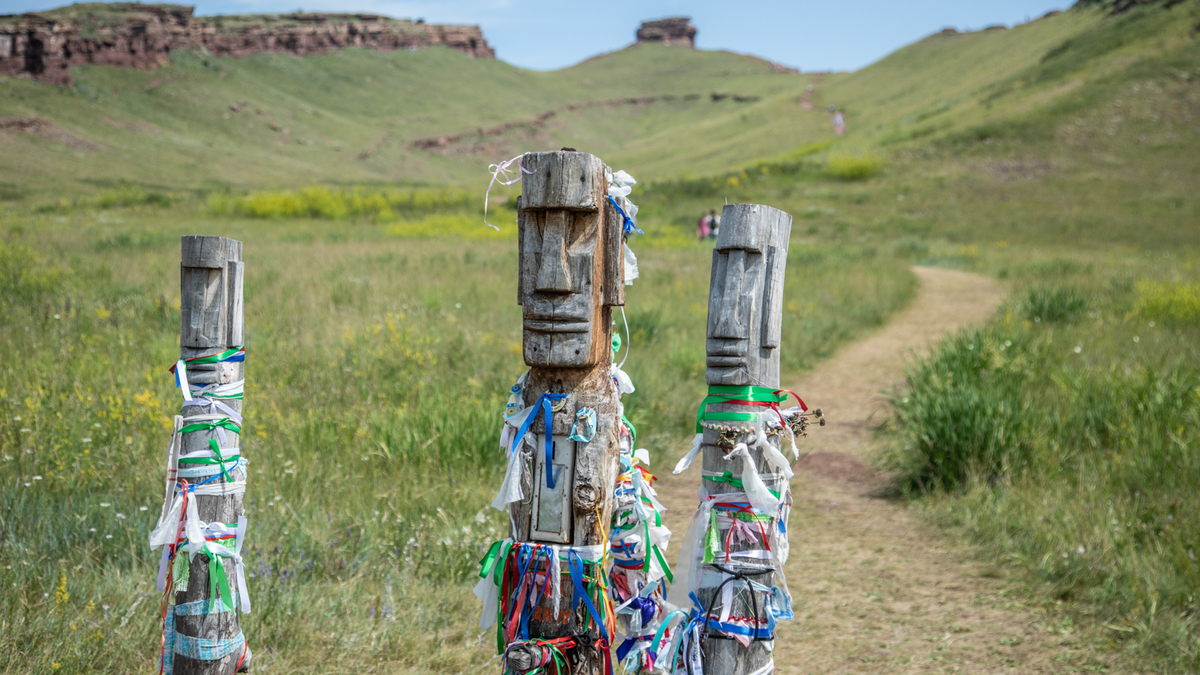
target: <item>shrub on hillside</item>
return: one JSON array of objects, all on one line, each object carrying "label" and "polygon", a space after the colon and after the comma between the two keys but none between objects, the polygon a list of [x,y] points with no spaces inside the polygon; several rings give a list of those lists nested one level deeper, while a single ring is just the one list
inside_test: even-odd
[{"label": "shrub on hillside", "polygon": [[937,488],[955,488],[973,472],[995,477],[1025,456],[1028,446],[1030,398],[1025,390],[1028,367],[1028,346],[1022,338],[1009,339],[985,329],[961,333],[944,341],[928,358],[907,368],[907,389],[893,399],[895,414],[893,422],[899,432],[899,450],[891,457],[906,484],[921,491]]},{"label": "shrub on hillside", "polygon": [[102,192],[96,199],[96,205],[101,208],[109,208],[147,205],[169,207],[172,203],[171,197],[165,194],[156,192],[149,192],[141,188],[133,186],[120,186],[120,187]]},{"label": "shrub on hillside", "polygon": [[215,213],[267,219],[310,218],[336,220],[358,217],[379,220],[390,220],[404,213],[427,213],[432,211],[461,209],[476,205],[477,195],[459,190],[447,188],[417,188],[402,192],[373,191],[360,188],[349,190],[337,190],[321,186],[310,186],[299,190],[271,191],[258,191],[239,197],[216,193],[209,196],[208,207]]},{"label": "shrub on hillside", "polygon": [[1029,288],[1021,306],[1022,312],[1028,319],[1053,323],[1070,321],[1082,314],[1087,307],[1087,299],[1073,287],[1065,286],[1034,286]]},{"label": "shrub on hillside", "polygon": [[865,157],[833,156],[828,159],[825,172],[831,178],[844,181],[856,181],[865,180],[878,174],[884,166],[884,159],[876,157]]},{"label": "shrub on hillside", "polygon": [[1158,319],[1178,324],[1193,324],[1200,323],[1200,284],[1163,283],[1147,281],[1139,283],[1137,287],[1138,295],[1135,310],[1143,316],[1154,319]]}]

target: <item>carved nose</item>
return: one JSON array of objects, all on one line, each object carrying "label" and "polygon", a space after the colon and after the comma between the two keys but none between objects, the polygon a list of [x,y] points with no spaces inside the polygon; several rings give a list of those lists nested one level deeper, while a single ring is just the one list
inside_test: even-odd
[{"label": "carved nose", "polygon": [[541,250],[541,259],[535,285],[536,291],[565,293],[572,291],[572,286],[567,255],[566,237],[568,213],[561,211],[551,211],[546,213]]},{"label": "carved nose", "polygon": [[742,301],[741,292],[745,271],[745,252],[741,250],[734,250],[730,252],[725,276],[721,282],[723,286],[722,291],[722,300],[719,317],[713,334],[713,338],[736,339],[747,339],[749,335],[740,321],[741,313],[739,305]]}]

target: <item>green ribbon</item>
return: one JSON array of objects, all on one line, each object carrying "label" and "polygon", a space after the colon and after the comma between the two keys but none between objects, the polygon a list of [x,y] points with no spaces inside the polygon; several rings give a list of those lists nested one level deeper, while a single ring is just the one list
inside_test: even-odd
[{"label": "green ribbon", "polygon": [[230,418],[227,417],[222,419],[211,422],[197,422],[186,425],[180,429],[180,433],[190,433],[198,431],[207,431],[222,428],[240,434],[241,431],[240,426],[233,422]]},{"label": "green ribbon", "polygon": [[634,426],[623,413],[621,419],[624,424],[628,426],[631,436],[631,447],[636,449],[636,437],[637,433]]},{"label": "green ribbon", "polygon": [[[232,547],[224,542],[207,542],[205,547],[209,552],[209,564],[210,598],[216,598],[219,589],[222,607],[228,612],[233,612],[233,605],[232,594],[224,567],[220,560],[222,556],[211,549],[211,545],[216,543],[232,550]],[[210,613],[215,607],[215,603],[210,605]]]},{"label": "green ribbon", "polygon": [[[480,578],[486,578],[491,575],[496,586],[502,589],[503,574],[509,553],[514,543],[510,541],[495,541],[480,561]],[[497,654],[503,654],[505,647],[504,622],[503,611],[503,597],[500,597],[497,603],[497,631],[496,635],[497,645]]]},{"label": "green ribbon", "polygon": [[[233,596],[225,570],[220,560],[221,557],[228,557],[235,552],[236,540],[232,539],[227,541],[206,541],[203,550],[209,557],[208,568],[210,589],[209,594],[209,599],[220,597],[223,611],[230,612],[234,611],[233,602]],[[215,545],[220,546],[226,549],[230,554],[224,554],[211,547]],[[186,538],[179,543],[178,550],[183,550],[188,542]],[[209,613],[215,612],[217,607],[215,603],[209,602]],[[236,528],[237,524],[225,524],[231,528]],[[183,556],[179,556],[176,561],[187,559]],[[246,593],[246,588],[241,590]]]},{"label": "green ribbon", "polygon": [[[739,478],[734,477],[731,471],[725,470],[721,476],[705,476],[704,478],[710,481],[727,483],[737,488],[744,490],[744,486],[743,481]],[[775,498],[780,498],[780,492],[775,490],[768,490]]]},{"label": "green ribbon", "polygon": [[733,401],[742,401],[772,403],[783,403],[787,398],[788,394],[768,387],[748,386],[711,385],[706,396],[698,408],[696,424],[696,433],[703,433],[703,427],[702,422],[706,420],[721,421],[757,421],[757,413],[735,412],[707,412],[707,405],[726,403]]},{"label": "green ribbon", "polygon": [[218,354],[214,354],[194,359],[184,361],[189,365],[209,364],[221,362],[236,354],[243,349],[240,347],[233,347]]},{"label": "green ribbon", "polygon": [[719,523],[717,519],[717,511],[710,511],[709,524],[705,536],[704,556],[703,560],[705,564],[710,564],[714,562],[716,553],[720,551],[719,531],[720,531]]},{"label": "green ribbon", "polygon": [[184,464],[209,465],[214,464],[218,464],[227,482],[234,482],[227,469],[226,464],[235,461],[241,457],[238,455],[234,455],[229,458],[225,458],[221,455],[219,446],[216,439],[209,439],[209,446],[216,457],[194,458],[183,458],[179,459],[179,463]]}]

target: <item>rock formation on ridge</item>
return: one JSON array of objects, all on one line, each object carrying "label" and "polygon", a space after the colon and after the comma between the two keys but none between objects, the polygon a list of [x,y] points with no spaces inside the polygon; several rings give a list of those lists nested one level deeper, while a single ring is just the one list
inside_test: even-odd
[{"label": "rock formation on ridge", "polygon": [[636,32],[637,43],[657,42],[667,45],[685,46],[695,48],[694,38],[698,30],[689,23],[690,17],[674,17],[660,20],[643,22]]},{"label": "rock formation on ridge", "polygon": [[120,3],[107,4],[89,3],[29,14],[0,16],[0,73],[64,85],[71,84],[69,66],[90,64],[148,68],[167,64],[171,50],[203,50],[212,55],[238,57],[265,52],[288,53],[301,56],[324,54],[341,48],[356,47],[385,51],[441,46],[455,49],[475,58],[494,58],[494,50],[488,45],[479,26],[434,25],[367,14],[304,14],[195,17],[191,6]]}]

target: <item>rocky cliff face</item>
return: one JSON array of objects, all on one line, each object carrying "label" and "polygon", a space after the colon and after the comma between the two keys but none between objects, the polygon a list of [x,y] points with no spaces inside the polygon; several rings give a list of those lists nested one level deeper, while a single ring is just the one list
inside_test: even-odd
[{"label": "rocky cliff face", "polygon": [[265,52],[289,53],[301,56],[323,54],[340,48],[353,47],[381,50],[412,50],[433,46],[445,46],[478,58],[494,58],[494,50],[487,44],[478,26],[433,25],[366,14],[308,14],[195,17],[190,6],[123,3],[108,5],[76,5],[42,13],[0,16],[0,74],[27,77],[62,85],[71,84],[69,66],[90,64],[148,68],[166,64],[171,50],[204,50],[213,55],[239,57]]},{"label": "rocky cliff face", "polygon": [[686,17],[676,17],[659,20],[644,22],[636,32],[637,43],[654,42],[670,45],[676,45],[695,48],[694,38],[697,32],[696,28],[689,24],[690,18]]}]

